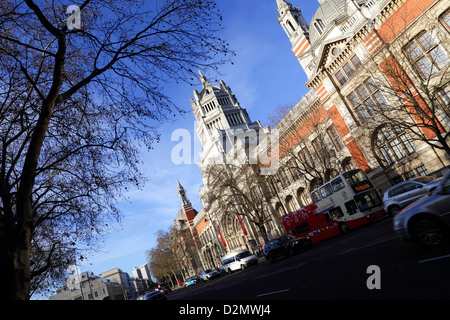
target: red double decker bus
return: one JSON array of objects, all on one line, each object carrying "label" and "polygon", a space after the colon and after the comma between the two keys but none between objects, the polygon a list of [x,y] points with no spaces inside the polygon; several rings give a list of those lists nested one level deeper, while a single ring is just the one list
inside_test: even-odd
[{"label": "red double decker bus", "polygon": [[314,242],[320,241],[337,235],[341,233],[345,233],[352,229],[365,224],[380,216],[385,214],[381,199],[369,178],[360,168],[342,173],[330,181],[311,192],[313,203],[299,210],[282,217],[282,221],[287,232],[295,237],[308,236]]}]

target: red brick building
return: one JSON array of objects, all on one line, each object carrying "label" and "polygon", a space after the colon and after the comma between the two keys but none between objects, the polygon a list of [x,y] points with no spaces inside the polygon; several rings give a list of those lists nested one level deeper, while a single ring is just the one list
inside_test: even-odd
[{"label": "red brick building", "polygon": [[450,53],[450,10],[448,1],[423,0],[319,0],[319,7],[308,24],[302,15],[301,10],[285,0],[277,0],[278,21],[291,42],[292,49],[308,79],[305,85],[311,89],[286,115],[274,129],[280,130],[280,148],[283,166],[273,181],[279,199],[273,201],[278,216],[283,215],[283,207],[292,212],[310,202],[309,192],[335,174],[354,167],[362,168],[372,179],[381,191],[398,182],[422,175],[440,175],[443,169],[450,164],[449,152],[444,147],[448,143],[450,91],[449,81]]}]

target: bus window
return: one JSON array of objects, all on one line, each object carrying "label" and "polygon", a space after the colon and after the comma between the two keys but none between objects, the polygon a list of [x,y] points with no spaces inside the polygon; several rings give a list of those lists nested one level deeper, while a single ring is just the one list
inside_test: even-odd
[{"label": "bus window", "polygon": [[322,199],[321,194],[320,196],[319,190],[315,190],[317,191],[312,192],[312,196],[315,203],[316,201],[316,203]]},{"label": "bus window", "polygon": [[347,212],[350,215],[357,214],[355,213],[359,212],[358,208],[356,204],[353,200],[351,200],[347,202],[346,201],[345,205]]},{"label": "bus window", "polygon": [[343,213],[340,207],[336,207],[328,212],[329,216],[329,218],[333,220],[337,220],[339,218],[343,216]]},{"label": "bus window", "polygon": [[368,192],[363,194],[357,195],[354,198],[359,208],[362,212],[373,208],[381,205],[381,201],[376,191],[372,190]]},{"label": "bus window", "polygon": [[366,176],[362,170],[360,169],[356,169],[354,170],[353,170],[343,173],[343,175],[347,181],[351,184],[355,184],[355,183],[364,181],[368,180]]},{"label": "bus window", "polygon": [[305,223],[302,223],[295,227],[295,230],[297,234],[305,233],[306,232],[310,231],[310,227],[308,223],[307,222],[303,222]]},{"label": "bus window", "polygon": [[350,185],[355,193],[358,193],[367,189],[373,188],[373,186],[369,179],[367,177],[365,173],[360,169],[355,169],[357,170],[353,170],[343,173],[343,175]]},{"label": "bus window", "polygon": [[325,185],[319,189],[321,194],[322,198],[325,198],[331,195],[333,192],[330,184],[327,184]]},{"label": "bus window", "polygon": [[346,186],[340,177],[331,182],[331,185],[334,192],[336,192],[344,188]]}]

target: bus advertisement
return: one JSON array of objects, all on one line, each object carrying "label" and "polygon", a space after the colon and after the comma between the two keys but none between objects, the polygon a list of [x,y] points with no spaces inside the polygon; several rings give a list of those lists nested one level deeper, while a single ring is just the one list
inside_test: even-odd
[{"label": "bus advertisement", "polygon": [[372,183],[362,169],[355,169],[343,173],[334,178],[330,181],[311,192],[313,203],[283,217],[282,221],[288,234],[298,237],[303,236],[309,236],[314,243],[337,235],[341,233],[346,233],[350,230],[363,225],[385,214],[382,204],[382,201]]}]

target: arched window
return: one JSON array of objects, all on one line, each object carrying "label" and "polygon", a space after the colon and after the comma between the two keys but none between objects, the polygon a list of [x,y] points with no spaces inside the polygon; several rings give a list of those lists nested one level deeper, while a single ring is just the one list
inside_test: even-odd
[{"label": "arched window", "polygon": [[286,214],[284,210],[283,206],[281,202],[277,202],[275,206],[275,210],[279,217],[283,217]]},{"label": "arched window", "polygon": [[403,129],[398,126],[390,126],[386,125],[378,129],[376,133],[375,140],[375,148],[381,160],[390,165],[398,161],[415,152],[415,148],[408,134]]},{"label": "arched window", "polygon": [[318,20],[315,20],[313,24],[315,28],[320,35],[324,32],[324,25],[321,19],[316,19]]},{"label": "arched window", "polygon": [[283,207],[283,204],[281,202],[277,202],[277,204],[275,206],[275,211],[279,217],[283,217],[283,216],[288,213],[286,213]]},{"label": "arched window", "polygon": [[295,29],[291,22],[288,20],[287,19],[287,23],[289,27],[290,27],[293,32],[295,32]]},{"label": "arched window", "polygon": [[286,200],[287,208],[289,212],[293,212],[299,209],[297,203],[292,195],[288,195],[286,198]]},{"label": "arched window", "polygon": [[448,9],[445,13],[441,15],[440,20],[441,22],[449,32],[450,30],[450,9]]},{"label": "arched window", "polygon": [[377,113],[382,110],[388,105],[386,100],[373,79],[370,77],[364,81],[352,92],[347,96],[348,100],[354,108],[359,116],[362,123],[369,120]]},{"label": "arched window", "polygon": [[305,206],[306,206],[312,203],[312,200],[310,195],[308,191],[307,190],[303,188],[299,188],[297,191],[297,197],[298,201],[302,207]]}]

